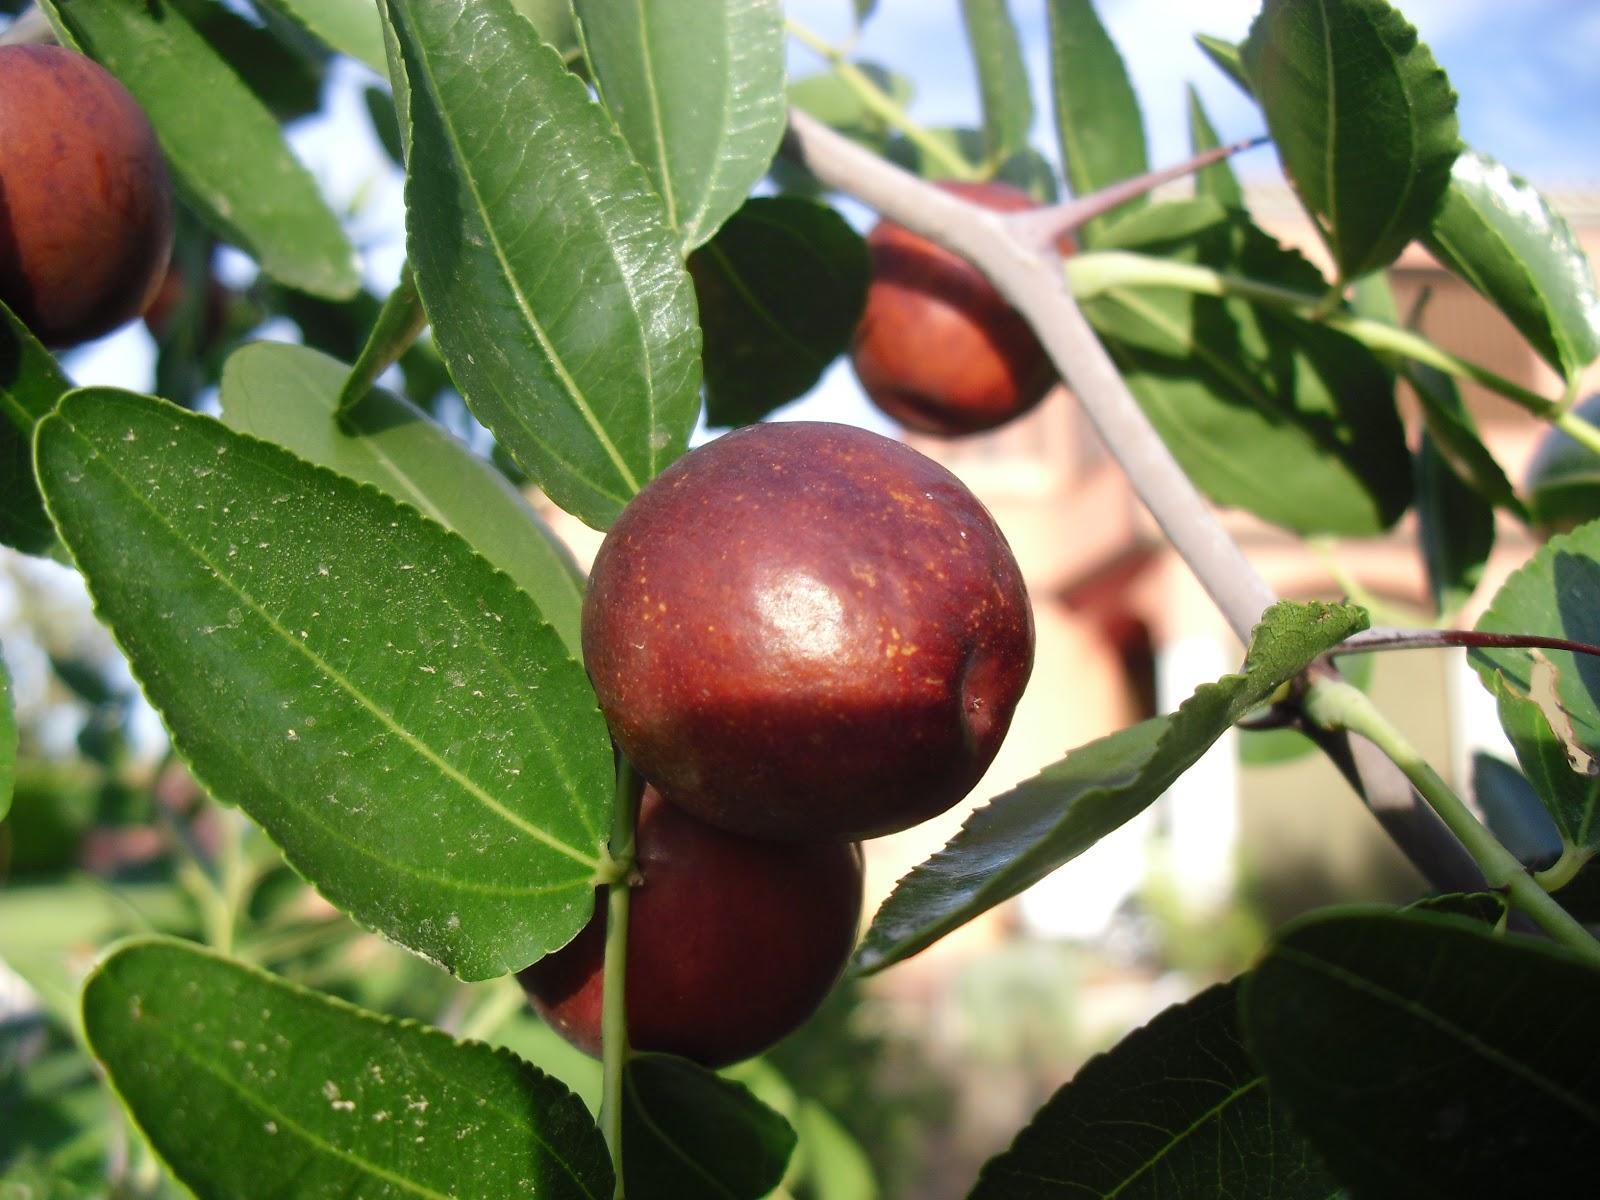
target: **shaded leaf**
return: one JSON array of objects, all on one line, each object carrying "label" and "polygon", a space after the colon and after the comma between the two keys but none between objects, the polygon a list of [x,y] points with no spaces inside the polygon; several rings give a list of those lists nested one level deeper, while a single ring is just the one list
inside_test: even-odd
[{"label": "shaded leaf", "polygon": [[80,44],[124,83],[150,118],[184,197],[218,234],[252,254],[271,278],[315,294],[338,298],[354,294],[360,283],[353,247],[309,174],[292,154],[274,117],[174,5],[129,4],[119,0],[48,0]]},{"label": "shaded leaf", "polygon": [[580,43],[576,18],[569,0],[511,0],[512,7],[533,24],[541,40],[554,48],[573,69],[579,69],[583,51]]},{"label": "shaded leaf", "polygon": [[321,57],[277,36],[270,27],[255,23],[214,0],[167,0],[179,9],[184,17],[272,113],[278,121],[285,122],[308,115],[320,108],[325,72]]},{"label": "shaded leaf", "polygon": [[[1600,645],[1600,607],[1594,603],[1600,592],[1600,523],[1589,523],[1568,534],[1552,537],[1531,559],[1508,577],[1475,627],[1482,631],[1555,637]],[[1491,693],[1495,691],[1494,674],[1499,672],[1516,692],[1543,703],[1547,695],[1560,709],[1569,728],[1556,730],[1565,742],[1569,737],[1593,756],[1600,756],[1600,659],[1558,650],[1540,650],[1472,648],[1468,658]]]},{"label": "shaded leaf", "polygon": [[38,430],[38,463],[47,503],[96,603],[196,776],[211,794],[243,808],[271,834],[293,866],[354,918],[471,980],[518,969],[566,942],[587,920],[612,787],[611,747],[586,677],[530,598],[455,535],[377,491],[158,400],[107,390],[72,392]]},{"label": "shaded leaf", "polygon": [[1600,353],[1600,297],[1591,265],[1567,221],[1556,212],[1540,192],[1491,157],[1468,150],[1455,159],[1446,193],[1422,239],[1438,260],[1497,306],[1553,369],[1572,379]]},{"label": "shaded leaf", "polygon": [[1442,620],[1450,618],[1465,606],[1480,582],[1495,539],[1494,509],[1470,484],[1459,477],[1429,432],[1423,431],[1414,461],[1419,541],[1433,603]]},{"label": "shaded leaf", "polygon": [[1240,45],[1212,35],[1198,34],[1193,38],[1200,50],[1248,96],[1254,98],[1254,89],[1242,57]]},{"label": "shaded leaf", "polygon": [[381,1017],[182,942],[145,941],[124,945],[101,963],[83,987],[83,1022],[90,1047],[107,1069],[120,1098],[173,1173],[202,1199],[243,1196],[466,1197],[498,1198],[511,1194],[604,1200],[612,1193],[612,1173],[603,1140],[583,1105],[566,1087],[508,1053],[422,1026]]},{"label": "shaded leaf", "polygon": [[1530,938],[1499,936],[1473,921],[1447,915],[1348,911],[1314,916],[1289,928],[1244,984],[1240,1011],[1247,1045],[1266,1073],[1271,1091],[1354,1194],[1426,1200],[1525,1195],[1530,1182],[1580,1178],[1587,1173],[1573,1158],[1600,1135],[1600,1049],[1592,1036],[1592,1015],[1600,996],[1600,974],[1568,951]]},{"label": "shaded leaf", "polygon": [[1214,986],[1188,1002],[1171,1007],[1081,1068],[1034,1116],[1006,1152],[986,1162],[969,1200],[1050,1200],[1057,1197],[1114,1196],[1128,1200],[1229,1200],[1244,1196],[1289,1200],[1327,1200],[1338,1188],[1310,1146],[1295,1134],[1266,1090],[1263,1077],[1245,1049],[1236,1027],[1237,983]]},{"label": "shaded leaf", "polygon": [[[885,146],[892,129],[885,116],[864,101],[859,91],[848,82],[840,69],[834,69],[801,77],[792,81],[788,88],[789,103],[846,136],[880,150]],[[885,95],[891,103],[901,108],[910,104],[914,93],[912,81],[876,63],[859,61],[849,65],[863,75]]]},{"label": "shaded leaf", "polygon": [[1191,199],[1159,201],[1118,219],[1107,229],[1098,245],[1099,249],[1138,249],[1192,238],[1226,224],[1232,219],[1221,201],[1208,195]]},{"label": "shaded leaf", "polygon": [[387,75],[388,64],[384,48],[381,24],[374,0],[259,0],[267,7],[277,12],[332,49],[355,59],[382,75]]},{"label": "shaded leaf", "polygon": [[[1241,208],[1245,206],[1243,190],[1230,164],[1225,160],[1211,164],[1195,173],[1195,192],[1198,197],[1209,197],[1226,206]],[[1189,136],[1192,153],[1198,154],[1221,146],[1214,126],[1204,108],[1197,90],[1191,84],[1186,87]]]},{"label": "shaded leaf", "polygon": [[1281,602],[1270,608],[1255,631],[1243,671],[1202,687],[1174,714],[1156,717],[1081,746],[1059,762],[974,812],[951,843],[900,881],[875,918],[857,958],[861,968],[874,971],[913,954],[981,913],[1026,889],[1147,808],[1230,727],[1330,647],[1367,625],[1365,611],[1355,607]]},{"label": "shaded leaf", "polygon": [[[1548,529],[1569,530],[1578,524],[1600,517],[1600,455],[1562,429],[1552,428],[1545,433],[1528,464],[1524,484],[1530,516]],[[1584,398],[1574,407],[1573,414],[1593,424],[1600,420],[1600,394]]]},{"label": "shaded leaf", "polygon": [[[1085,196],[1105,186],[1143,174],[1149,169],[1144,128],[1137,98],[1122,59],[1089,0],[1050,0],[1048,9],[1053,98],[1058,139],[1066,178],[1074,195]],[[1091,247],[1110,221],[1104,216],[1086,224],[1078,233],[1084,244]],[[1119,215],[1143,205],[1148,198],[1141,196],[1112,211]]]},{"label": "shaded leaf", "polygon": [[[1244,766],[1270,766],[1293,761],[1318,752],[1318,745],[1294,727],[1254,730],[1241,726],[1238,732],[1239,761]],[[1378,654],[1371,653],[1339,654],[1336,663],[1345,680],[1363,691],[1370,691]]]},{"label": "shaded leaf", "polygon": [[1600,830],[1594,818],[1600,802],[1600,777],[1575,770],[1562,743],[1539,705],[1508,682],[1498,671],[1486,681],[1496,698],[1500,720],[1530,786],[1554,822],[1564,844],[1587,849],[1600,849]]},{"label": "shaded leaf", "polygon": [[[1154,425],[1197,485],[1219,504],[1240,507],[1301,534],[1370,535],[1392,526],[1411,501],[1409,455],[1393,396],[1393,376],[1372,352],[1336,330],[1264,306],[1159,288],[1117,288],[1087,299],[1083,306]],[[1156,248],[1172,257],[1304,292],[1317,292],[1323,285],[1317,269],[1249,223],[1244,214],[1232,213],[1229,225]],[[1281,486],[1286,475],[1296,480],[1293,488]]]},{"label": "shaded leaf", "polygon": [[388,156],[395,165],[404,168],[404,150],[394,98],[386,89],[375,86],[369,86],[363,90],[363,98],[374,133]]},{"label": "shaded leaf", "polygon": [[690,1196],[735,1200],[755,1200],[768,1194],[780,1181],[796,1141],[794,1132],[781,1116],[756,1099],[748,1089],[684,1059],[660,1054],[637,1054],[628,1061],[623,1080],[623,1135],[624,1173],[630,1200],[678,1200]]},{"label": "shaded leaf", "polygon": [[1459,144],[1454,91],[1413,27],[1383,0],[1324,0],[1312,5],[1293,0],[1267,0],[1242,49],[1242,57],[1289,180],[1330,249],[1342,280],[1351,280],[1394,259],[1407,243],[1427,230],[1447,187]]},{"label": "shaded leaf", "polygon": [[998,163],[1026,146],[1035,115],[1026,67],[1018,32],[1005,0],[962,0],[961,9],[968,43],[977,73],[983,110],[983,129],[987,161]]},{"label": "shaded leaf", "polygon": [[1554,863],[1563,850],[1562,836],[1539,794],[1521,771],[1496,757],[1480,751],[1472,755],[1471,794],[1489,829],[1509,851],[1530,869],[1542,869]]},{"label": "shaded leaf", "polygon": [[[597,529],[606,527],[632,495],[682,452],[699,410],[699,341],[692,288],[658,197],[606,115],[528,23],[502,0],[385,0],[409,82],[411,143],[406,191],[409,257],[441,352],[469,407],[554,501]],[[505,137],[507,112],[529,115],[516,140]]]},{"label": "shaded leaf", "polygon": [[1426,364],[1407,362],[1403,368],[1405,377],[1420,401],[1427,433],[1436,449],[1449,463],[1454,472],[1488,502],[1526,521],[1528,513],[1497,460],[1482,439],[1474,421],[1461,399],[1457,385],[1451,377]]},{"label": "shaded leaf", "polygon": [[[1054,168],[1038,151],[1026,147],[999,163],[989,177],[1024,191],[1041,203],[1053,203],[1059,191]],[[895,134],[888,141],[883,154],[891,161],[926,180],[971,179],[971,170],[956,170],[946,158],[934,153],[902,134]],[[954,159],[970,165],[981,162],[985,154],[984,134],[979,130],[970,128],[935,127],[924,130],[928,142],[943,145]]]},{"label": "shaded leaf", "polygon": [[72,386],[53,357],[4,304],[0,302],[0,542],[24,553],[43,554],[55,544],[55,535],[38,490],[32,459],[32,437],[35,424],[52,410],[61,396]]},{"label": "shaded leaf", "polygon": [[14,787],[18,744],[18,733],[10,678],[4,659],[0,656],[0,821],[5,818],[11,806]]},{"label": "shaded leaf", "polygon": [[771,163],[786,125],[785,36],[780,0],[654,0],[646,7],[629,0],[573,0],[588,60],[602,100],[664,201],[667,220],[678,232],[684,254],[708,240],[743,201]]},{"label": "shaded leaf", "polygon": [[1452,893],[1424,897],[1404,906],[1404,911],[1419,912],[1464,917],[1490,927],[1496,926],[1504,917],[1508,908],[1505,898],[1498,893],[1488,892]]},{"label": "shaded leaf", "polygon": [[222,418],[233,429],[280,444],[300,457],[376,487],[459,534],[535,600],[541,616],[553,626],[573,658],[582,660],[579,629],[584,579],[569,551],[505,477],[408,402],[376,388],[341,422],[334,419],[334,409],[349,368],[337,360],[305,348],[282,343],[259,342],[244,346],[227,360],[221,387]]},{"label": "shaded leaf", "polygon": [[848,348],[864,306],[870,266],[864,240],[831,208],[802,198],[752,198],[688,262],[697,290],[703,334],[707,419],[712,426],[733,426],[757,421],[779,406],[810,391],[828,365]]}]

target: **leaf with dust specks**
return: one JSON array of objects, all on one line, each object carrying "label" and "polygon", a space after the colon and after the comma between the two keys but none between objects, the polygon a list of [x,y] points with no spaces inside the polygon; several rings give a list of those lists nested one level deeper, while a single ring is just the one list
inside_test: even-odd
[{"label": "leaf with dust specks", "polygon": [[98,966],[83,987],[83,1026],[91,1049],[107,1069],[119,1097],[174,1174],[203,1200],[248,1196],[490,1198],[518,1194],[558,1200],[603,1200],[612,1194],[613,1176],[603,1141],[582,1102],[562,1084],[505,1051],[454,1039],[436,1029],[388,1019],[283,981],[185,942],[149,940],[125,944]]},{"label": "leaf with dust specks", "polygon": [[469,980],[520,969],[569,940],[587,920],[612,800],[610,740],[584,673],[530,598],[457,536],[386,495],[163,401],[105,388],[72,392],[38,430],[37,461],[47,505],[95,600],[182,753],[210,793],[245,810],[268,831],[294,867],[351,916]]}]

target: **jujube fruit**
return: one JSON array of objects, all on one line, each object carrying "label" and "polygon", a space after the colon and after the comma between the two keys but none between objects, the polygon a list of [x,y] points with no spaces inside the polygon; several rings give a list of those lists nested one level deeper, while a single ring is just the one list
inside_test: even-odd
[{"label": "jujube fruit", "polygon": [[[864,311],[850,357],[859,382],[874,404],[905,427],[925,433],[952,436],[994,428],[1033,408],[1047,394],[1058,376],[1030,326],[972,263],[891,221],[881,221],[867,237],[872,273]],[[1036,207],[1028,194],[1000,183],[944,183],[939,186],[980,206],[1006,213]],[[1064,254],[1074,249],[1070,237],[1058,243]]]},{"label": "jujube fruit", "polygon": [[155,133],[133,97],[104,69],[80,54],[55,46],[18,45],[0,48],[0,297],[46,345],[69,346],[103,335],[141,313],[159,285],[170,256],[174,227],[172,187]]},{"label": "jujube fruit", "polygon": [[760,838],[857,840],[909,827],[951,807],[973,787],[998,750],[1031,668],[1034,626],[1022,576],[1003,534],[979,501],[947,470],[896,440],[826,422],[749,425],[680,458],[630,502],[609,533],[595,561],[583,611],[583,656],[618,749],[670,800],[718,827]]},{"label": "jujube fruit", "polygon": [[[758,1054],[797,1028],[817,1009],[841,974],[855,942],[862,903],[862,864],[859,848],[849,843],[772,843],[736,836],[700,823],[647,788],[641,805],[637,831],[636,870],[640,880],[631,895],[624,998],[630,1042],[635,1049],[678,1054],[714,1068]],[[594,917],[573,942],[518,974],[540,1016],[566,1039],[591,1055],[600,1056],[606,895],[601,892]]]}]

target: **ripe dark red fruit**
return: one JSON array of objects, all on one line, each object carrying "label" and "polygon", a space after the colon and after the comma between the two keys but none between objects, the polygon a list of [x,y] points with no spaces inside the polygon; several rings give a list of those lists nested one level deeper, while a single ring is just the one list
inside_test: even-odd
[{"label": "ripe dark red fruit", "polygon": [[623,511],[596,558],[583,611],[584,658],[613,736],[624,755],[669,799],[716,826],[760,838],[856,840],[908,827],[949,808],[972,788],[997,752],[1032,665],[1033,625],[1024,583],[1004,535],[977,499],[949,471],[897,441],[845,425],[782,422],[745,427],[694,450],[645,488]]},{"label": "ripe dark red fruit", "polygon": [[158,287],[172,250],[174,216],[171,183],[154,131],[132,96],[106,71],[86,57],[53,45],[0,47],[0,297],[46,345],[68,346],[99,337],[141,313]]},{"label": "ripe dark red fruit", "polygon": [[[867,237],[872,273],[863,317],[858,327],[850,359],[865,393],[880,409],[909,429],[952,437],[996,427],[1035,407],[1054,384],[1057,374],[1032,330],[973,265],[956,255],[890,221],[880,222]],[[982,207],[1008,212],[1036,207],[1028,194],[1000,183],[947,183],[940,186]],[[1059,244],[1064,254],[1074,249],[1069,237]]]},{"label": "ripe dark red fruit", "polygon": [[[635,1049],[678,1054],[714,1068],[758,1054],[797,1028],[815,1011],[842,973],[856,938],[862,902],[862,864],[859,848],[849,843],[770,843],[729,834],[699,822],[647,789],[641,806],[637,840],[637,870],[642,881],[632,890],[626,972],[626,1008],[630,1041]],[[595,916],[573,942],[518,974],[540,1015],[567,1040],[591,1055],[600,1056],[606,896],[601,892]]]}]

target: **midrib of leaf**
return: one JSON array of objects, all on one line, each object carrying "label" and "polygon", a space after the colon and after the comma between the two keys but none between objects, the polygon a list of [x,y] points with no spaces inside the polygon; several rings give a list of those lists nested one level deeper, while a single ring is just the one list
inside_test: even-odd
[{"label": "midrib of leaf", "polygon": [[39,419],[22,405],[16,398],[14,392],[8,389],[0,389],[0,401],[8,412],[12,414],[18,430],[26,436],[32,429]]},{"label": "midrib of leaf", "polygon": [[[513,271],[496,227],[488,218],[488,211],[477,180],[469,168],[456,127],[447,106],[442,103],[437,79],[425,39],[418,39],[413,29],[413,44],[418,45],[418,57],[442,124],[447,130],[455,157],[479,213],[490,245],[519,309],[575,407],[629,488],[636,494],[641,485],[589,405],[586,397],[569,371],[528,302],[527,297]],[[519,405],[507,402],[504,406],[530,438],[549,448],[547,444],[529,424]],[[654,424],[654,379],[649,379],[645,391]],[[596,487],[603,495],[626,502],[628,498]],[[652,370],[647,351],[643,356],[647,378]]]},{"label": "midrib of leaf", "polygon": [[1324,49],[1324,64],[1326,79],[1326,100],[1328,108],[1328,125],[1324,155],[1325,161],[1325,183],[1329,212],[1327,217],[1328,229],[1336,234],[1338,229],[1338,177],[1336,163],[1338,111],[1332,40],[1328,19],[1326,0],[1318,0],[1318,12]]},{"label": "midrib of leaf", "polygon": [[704,247],[722,270],[724,276],[765,327],[776,338],[811,362],[821,365],[826,365],[827,360],[810,346],[794,336],[748,288],[741,277],[734,269],[726,254],[711,242]]},{"label": "midrib of leaf", "polygon": [[1591,1124],[1600,1127],[1600,1109],[1484,1042],[1474,1034],[1405,996],[1399,995],[1377,983],[1307,951],[1281,944],[1275,953],[1304,968],[1323,975],[1330,980],[1385,1003],[1448,1036],[1490,1063],[1501,1068],[1574,1111]]},{"label": "midrib of leaf", "polygon": [[1170,1136],[1168,1142],[1109,1192],[1105,1193],[1104,1200],[1113,1200],[1150,1170],[1181,1143],[1199,1131],[1202,1127],[1220,1114],[1227,1108],[1264,1083],[1264,1076],[1258,1075],[1248,1083],[1235,1088],[1210,1108],[1196,1118],[1188,1127]]},{"label": "midrib of leaf", "polygon": [[660,106],[652,53],[646,0],[635,0],[636,20],[638,25],[642,55],[642,65],[661,181],[661,195],[665,205],[668,222],[673,228],[679,228],[677,216],[677,201],[671,169],[668,160],[664,118]]},{"label": "midrib of leaf", "polygon": [[[191,554],[213,572],[213,578],[253,611],[281,640],[313,664],[379,722],[485,808],[535,840],[591,869],[598,867],[598,859],[586,855],[509,810],[484,789],[440,757],[426,743],[401,725],[386,711],[355,686],[353,682],[295,637],[224,573],[224,568],[184,537],[108,459],[104,469],[123,487],[129,497]],[[575,793],[560,764],[557,769],[569,797]],[[91,452],[94,445],[70,423],[68,427]],[[545,728],[536,708],[529,709],[535,720]],[[497,656],[487,655],[503,669]]]}]

